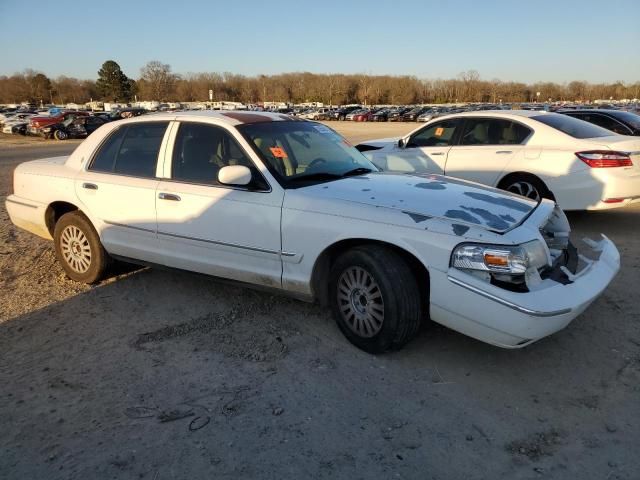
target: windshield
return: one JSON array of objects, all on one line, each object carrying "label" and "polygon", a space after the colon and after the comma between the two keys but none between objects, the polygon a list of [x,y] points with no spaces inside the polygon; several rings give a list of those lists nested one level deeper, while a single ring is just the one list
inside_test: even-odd
[{"label": "windshield", "polygon": [[237,127],[265,163],[271,172],[284,187],[296,187],[338,179],[345,175],[364,174],[378,169],[354,147],[332,129],[320,123],[301,121],[275,121],[242,125]]},{"label": "windshield", "polygon": [[580,139],[612,136],[617,135],[611,131],[587,122],[565,115],[557,114],[542,115],[532,116],[531,119],[535,120],[559,130],[572,137]]}]

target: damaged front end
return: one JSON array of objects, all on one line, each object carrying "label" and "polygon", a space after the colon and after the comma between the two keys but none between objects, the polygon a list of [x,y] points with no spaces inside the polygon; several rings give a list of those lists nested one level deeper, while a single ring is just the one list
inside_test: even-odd
[{"label": "damaged front end", "polygon": [[[513,292],[527,293],[544,287],[545,281],[549,280],[567,286],[588,270],[595,260],[579,253],[570,239],[571,230],[567,218],[559,207],[547,208],[544,214],[533,215],[524,227],[530,229],[537,227],[540,238],[514,245],[493,245],[477,243],[461,243],[452,252],[450,266],[468,273],[494,286]],[[597,256],[599,252],[603,252],[610,241],[603,235],[603,241],[584,240],[585,246],[590,248],[590,257]]]}]

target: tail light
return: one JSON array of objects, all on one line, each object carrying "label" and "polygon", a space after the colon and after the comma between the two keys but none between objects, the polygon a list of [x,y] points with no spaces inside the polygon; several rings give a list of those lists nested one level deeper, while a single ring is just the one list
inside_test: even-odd
[{"label": "tail light", "polygon": [[623,152],[604,150],[595,150],[593,151],[576,152],[575,155],[590,167],[595,168],[627,167],[634,165],[630,157],[627,153]]}]

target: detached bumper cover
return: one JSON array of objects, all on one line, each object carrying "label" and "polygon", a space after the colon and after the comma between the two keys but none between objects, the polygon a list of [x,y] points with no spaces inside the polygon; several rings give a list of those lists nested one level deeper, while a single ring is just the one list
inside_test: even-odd
[{"label": "detached bumper cover", "polygon": [[552,279],[546,279],[532,291],[525,293],[511,292],[489,284],[463,271],[451,268],[448,272],[432,272],[431,293],[431,319],[460,332],[491,344],[507,348],[522,347],[562,329],[585,310],[605,289],[616,275],[620,267],[619,252],[613,243],[604,235],[601,241],[589,243],[593,250],[600,253],[598,260],[591,260],[581,257],[586,266],[577,273],[565,272],[572,282],[564,285]]}]

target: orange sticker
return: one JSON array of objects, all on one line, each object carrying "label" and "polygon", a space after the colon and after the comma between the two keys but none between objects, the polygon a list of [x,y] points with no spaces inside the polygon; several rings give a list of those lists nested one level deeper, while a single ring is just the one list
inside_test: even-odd
[{"label": "orange sticker", "polygon": [[444,132],[444,128],[442,127],[438,127],[435,131],[435,136],[438,136],[436,137],[442,136]]},{"label": "orange sticker", "polygon": [[285,151],[280,147],[271,147],[270,150],[274,157],[279,158],[288,158],[288,157]]}]

